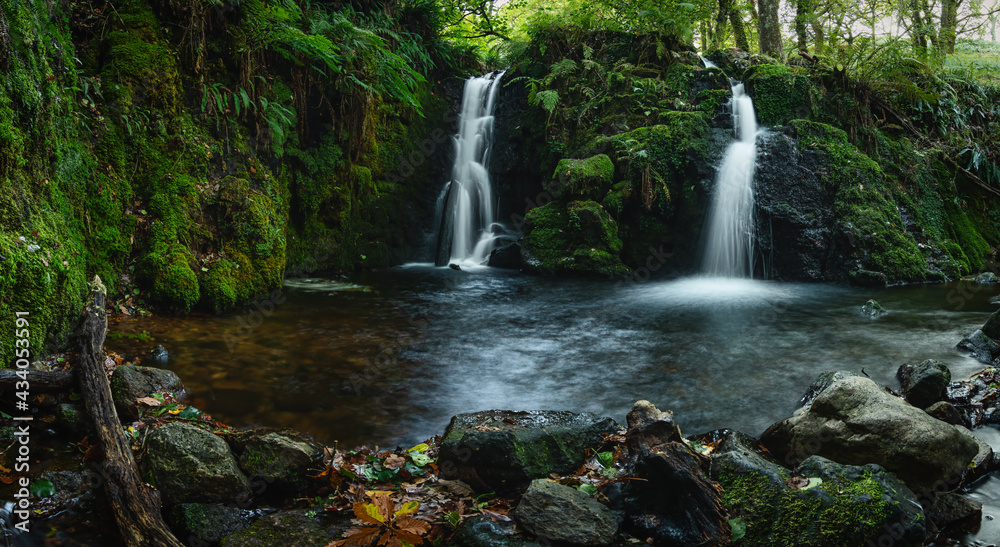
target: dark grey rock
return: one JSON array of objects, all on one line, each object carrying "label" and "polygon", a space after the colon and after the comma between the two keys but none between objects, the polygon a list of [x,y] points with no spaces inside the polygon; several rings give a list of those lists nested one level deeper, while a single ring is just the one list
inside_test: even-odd
[{"label": "dark grey rock", "polygon": [[119,415],[130,420],[134,419],[138,416],[136,408],[136,399],[146,397],[155,392],[169,392],[179,399],[183,398],[185,394],[185,388],[177,375],[171,371],[157,368],[127,365],[116,368],[111,378],[111,386],[114,402]]},{"label": "dark grey rock", "polygon": [[999,282],[996,274],[992,272],[985,272],[980,274],[975,278],[975,282],[979,284],[993,284]]},{"label": "dark grey rock", "polygon": [[956,346],[957,349],[966,351],[974,358],[982,362],[991,364],[996,357],[1000,355],[1000,344],[985,334],[983,330],[977,330],[961,340]]},{"label": "dark grey rock", "polygon": [[513,512],[514,517],[525,529],[539,537],[549,541],[589,546],[608,545],[614,540],[618,525],[609,509],[586,494],[574,488],[543,479],[537,479],[532,481]]},{"label": "dark grey rock", "polygon": [[160,345],[156,345],[149,353],[149,357],[151,361],[156,362],[162,364],[166,364],[169,359],[169,353],[164,346]]},{"label": "dark grey rock", "polygon": [[302,547],[324,547],[333,542],[341,539],[342,534],[350,527],[348,519],[330,524],[308,514],[309,510],[299,509],[297,510],[281,511],[261,517],[248,527],[232,534],[222,540],[221,545],[225,547],[271,547],[276,545]]},{"label": "dark grey rock", "polygon": [[176,506],[170,513],[175,535],[186,540],[185,543],[190,544],[206,542],[215,544],[227,536],[246,528],[262,516],[274,512],[274,509],[243,509],[233,505],[189,503]]},{"label": "dark grey rock", "polygon": [[517,242],[508,242],[510,243],[494,249],[490,254],[488,264],[491,267],[509,269],[521,269],[521,245]]},{"label": "dark grey rock", "polygon": [[897,377],[901,384],[903,392],[910,403],[920,408],[925,408],[942,399],[946,387],[951,380],[951,374],[947,366],[939,361],[931,359],[918,364],[905,364],[900,366],[897,372]]},{"label": "dark grey rock", "polygon": [[508,492],[524,486],[532,479],[546,477],[551,473],[565,474],[573,471],[585,460],[586,450],[598,447],[606,435],[617,432],[621,427],[613,420],[588,413],[575,413],[563,411],[510,411],[493,410],[454,416],[445,433],[438,460],[442,478],[462,480],[478,491]]},{"label": "dark grey rock", "polygon": [[262,436],[254,438],[246,442],[238,460],[239,468],[250,477],[264,477],[275,487],[283,491],[295,491],[304,485],[308,469],[314,458],[319,455],[319,449],[312,444],[276,433],[269,433]]},{"label": "dark grey rock", "polygon": [[860,308],[860,314],[865,317],[872,319],[876,319],[885,315],[888,313],[876,300],[869,300]]},{"label": "dark grey rock", "polygon": [[926,411],[930,416],[950,424],[967,427],[969,426],[962,414],[952,403],[944,401],[939,401],[928,407]]},{"label": "dark grey rock", "polygon": [[982,504],[959,494],[949,492],[937,497],[932,505],[926,511],[928,517],[939,529],[949,526],[954,526],[966,523],[977,527],[982,518]]},{"label": "dark grey rock", "polygon": [[146,454],[143,461],[144,477],[161,491],[165,503],[170,504],[189,502],[222,502],[248,499],[249,493],[249,483],[247,478],[240,470],[227,444],[217,436],[203,429],[182,422],[172,422],[153,431],[146,440]]},{"label": "dark grey rock", "polygon": [[494,520],[486,516],[478,515],[465,520],[454,534],[448,541],[448,546],[461,547],[542,547],[542,545],[519,537],[515,523],[511,521]]}]

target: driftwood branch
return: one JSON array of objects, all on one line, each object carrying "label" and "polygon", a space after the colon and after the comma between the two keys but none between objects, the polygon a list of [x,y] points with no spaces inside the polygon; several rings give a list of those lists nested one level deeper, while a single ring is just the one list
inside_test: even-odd
[{"label": "driftwood branch", "polygon": [[[47,372],[30,371],[29,374],[32,392],[50,393],[75,389],[76,383],[72,370]],[[17,371],[9,369],[0,369],[0,392],[10,392],[15,390],[16,382],[24,380],[17,376]]]},{"label": "driftwood branch", "polygon": [[104,451],[104,459],[100,465],[105,491],[122,536],[128,547],[183,547],[162,520],[158,491],[140,479],[140,475],[114,406],[109,382],[104,367],[103,344],[107,328],[107,318],[104,309],[106,289],[96,275],[91,285],[91,301],[84,312],[85,316],[80,331],[81,353],[77,369],[80,388]]}]

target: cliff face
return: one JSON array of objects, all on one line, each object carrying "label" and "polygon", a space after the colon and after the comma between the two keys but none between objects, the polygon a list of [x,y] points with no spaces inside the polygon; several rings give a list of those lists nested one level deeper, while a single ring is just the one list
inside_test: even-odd
[{"label": "cliff face", "polygon": [[[31,312],[31,342],[36,354],[64,344],[81,305],[86,277],[100,274],[121,312],[227,310],[278,288],[284,276],[383,267],[408,259],[417,251],[433,210],[433,196],[447,175],[448,105],[436,85],[458,69],[460,57],[432,32],[416,33],[426,21],[394,4],[375,15],[330,6],[303,11],[290,2],[225,4],[192,0],[52,3],[38,0],[1,0],[0,9],[0,161],[0,307],[7,318],[17,311]],[[0,335],[0,364],[12,360],[11,328]],[[373,28],[396,37],[384,40]]]}]

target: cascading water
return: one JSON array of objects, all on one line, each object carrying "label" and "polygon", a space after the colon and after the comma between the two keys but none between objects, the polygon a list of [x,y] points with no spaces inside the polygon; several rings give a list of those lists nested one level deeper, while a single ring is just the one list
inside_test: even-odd
[{"label": "cascading water", "polygon": [[435,262],[438,266],[451,264],[480,265],[486,262],[493,248],[497,232],[503,230],[495,221],[495,203],[488,170],[488,161],[492,145],[493,113],[496,98],[503,72],[468,79],[465,84],[458,133],[455,137],[455,157],[451,177],[438,200],[438,239]]},{"label": "cascading water", "polygon": [[722,277],[753,277],[754,210],[753,183],[755,169],[757,125],[752,100],[745,92],[743,83],[732,81],[732,110],[737,141],[731,144],[726,152],[716,180],[716,189],[707,224],[706,252],[703,264],[703,272],[708,275]]}]

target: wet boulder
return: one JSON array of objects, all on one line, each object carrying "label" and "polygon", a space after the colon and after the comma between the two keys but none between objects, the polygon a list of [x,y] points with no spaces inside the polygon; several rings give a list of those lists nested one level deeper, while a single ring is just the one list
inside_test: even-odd
[{"label": "wet boulder", "polygon": [[897,377],[900,382],[903,392],[910,403],[920,408],[926,408],[942,399],[945,393],[945,389],[951,380],[951,374],[947,366],[939,361],[931,359],[917,364],[902,364],[897,371]]},{"label": "wet boulder", "polygon": [[975,282],[979,284],[993,284],[998,282],[998,278],[996,274],[992,272],[985,272],[980,274],[975,278]]},{"label": "wet boulder", "polygon": [[965,426],[969,425],[962,414],[952,403],[945,401],[939,401],[927,407],[925,411],[932,417],[953,425]]},{"label": "wet boulder", "polygon": [[500,246],[493,250],[490,254],[488,261],[488,266],[496,268],[511,269],[520,269],[521,265],[521,245],[517,242],[508,242],[508,244]]},{"label": "wet boulder", "polygon": [[151,367],[146,367],[131,365],[125,365],[116,368],[111,378],[111,390],[117,412],[124,418],[131,420],[137,418],[137,399],[158,392],[169,392],[179,399],[185,395],[185,389],[179,377],[172,371]]},{"label": "wet boulder", "polygon": [[810,406],[798,410],[790,417],[769,427],[761,437],[761,442],[781,463],[796,465],[812,455],[818,455],[841,463],[853,465],[877,464],[894,473],[919,495],[932,490],[951,490],[959,485],[966,468],[980,450],[977,443],[963,434],[957,427],[933,418],[921,410],[885,392],[869,379],[852,376],[833,383],[817,397]]},{"label": "wet boulder", "polygon": [[981,329],[984,334],[992,339],[1000,339],[1000,309],[990,315],[986,322]]},{"label": "wet boulder", "polygon": [[278,512],[263,516],[247,527],[224,538],[221,542],[221,547],[268,547],[276,545],[283,545],[299,547],[324,547],[341,539],[342,533],[349,528],[349,521],[345,520],[332,523],[315,518],[307,509],[298,509]]},{"label": "wet boulder", "polygon": [[319,449],[311,443],[275,432],[271,432],[263,435],[252,437],[244,442],[238,460],[239,467],[248,477],[262,477],[272,486],[283,492],[294,492],[304,485],[309,467],[319,454]]},{"label": "wet boulder", "polygon": [[572,472],[584,461],[587,449],[593,449],[601,444],[606,435],[616,433],[620,427],[614,420],[589,413],[575,413],[563,411],[512,411],[493,410],[454,416],[450,422],[441,445],[438,463],[441,478],[462,480],[478,491],[509,492],[525,486],[533,479],[547,477],[551,473],[563,474]]},{"label": "wet boulder", "polygon": [[542,544],[529,541],[519,536],[516,524],[512,521],[494,520],[488,516],[478,515],[464,521],[448,541],[448,546],[461,547],[542,547]]},{"label": "wet boulder", "polygon": [[956,345],[956,349],[962,350],[968,352],[970,356],[984,363],[992,363],[1000,354],[1000,344],[980,330],[977,330],[964,338]]},{"label": "wet boulder", "polygon": [[146,453],[143,463],[143,477],[161,491],[165,503],[172,504],[187,502],[221,502],[247,499],[250,493],[248,479],[240,470],[227,444],[217,436],[203,429],[182,422],[172,422],[153,431],[146,440]]},{"label": "wet boulder", "polygon": [[200,544],[217,543],[225,537],[246,528],[262,516],[275,511],[266,509],[244,509],[228,504],[216,504],[186,503],[174,507],[170,514],[172,526],[177,536],[187,539],[187,544]]},{"label": "wet boulder", "polygon": [[942,529],[946,527],[956,527],[967,525],[971,528],[978,527],[982,519],[982,504],[956,493],[945,493],[935,499],[933,504],[927,510],[927,517],[937,528]]},{"label": "wet boulder", "polygon": [[614,179],[615,167],[609,156],[605,154],[600,154],[584,159],[562,159],[558,164],[550,180],[544,184],[544,189],[556,198],[594,200],[602,198],[610,189]]},{"label": "wet boulder", "polygon": [[799,402],[801,407],[807,406],[811,404],[820,393],[836,381],[846,378],[860,376],[852,371],[838,370],[840,371],[828,371],[820,374],[810,385],[807,389],[805,394],[801,398]]},{"label": "wet boulder", "polygon": [[970,483],[984,476],[997,468],[994,452],[992,446],[979,438],[970,430],[960,425],[958,429],[964,436],[976,443],[978,451],[965,471],[964,482],[966,484]]},{"label": "wet boulder", "polygon": [[875,319],[883,316],[888,313],[876,300],[869,300],[860,308],[860,314],[864,317]]},{"label": "wet boulder", "polygon": [[555,201],[533,209],[525,216],[524,241],[521,251],[523,268],[529,272],[552,275],[597,275],[605,277],[627,274],[629,270],[622,262],[620,254],[624,245],[618,234],[618,224],[599,203],[588,200],[567,202]]},{"label": "wet boulder", "polygon": [[608,545],[614,540],[618,526],[616,519],[608,508],[580,490],[544,479],[537,479],[532,481],[520,500],[513,513],[518,523],[534,535],[547,541],[589,546]]}]

